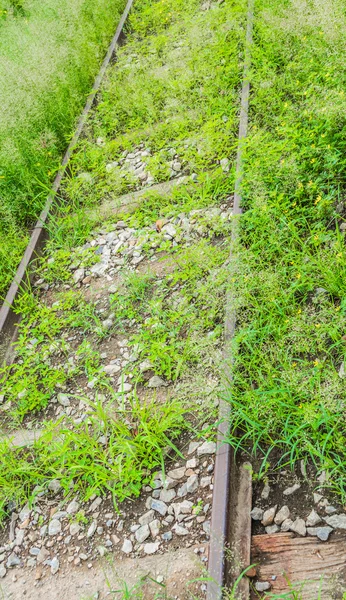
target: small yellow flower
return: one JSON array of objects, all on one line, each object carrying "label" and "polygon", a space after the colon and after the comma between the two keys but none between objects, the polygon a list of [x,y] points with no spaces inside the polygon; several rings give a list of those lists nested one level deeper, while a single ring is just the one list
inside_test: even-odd
[{"label": "small yellow flower", "polygon": [[294,361],[292,364],[293,367],[296,367],[297,365],[296,361],[295,363]]},{"label": "small yellow flower", "polygon": [[311,144],[311,148],[315,148],[315,144],[313,144],[315,143]]},{"label": "small yellow flower", "polygon": [[315,163],[316,161],[315,157],[314,159],[313,157],[311,160],[311,163]]},{"label": "small yellow flower", "polygon": [[295,207],[297,203],[295,202],[293,202],[292,205],[292,207]]},{"label": "small yellow flower", "polygon": [[327,147],[329,150],[331,148],[330,144],[328,144]]},{"label": "small yellow flower", "polygon": [[313,363],[316,367],[319,363],[319,362],[316,358],[316,361],[315,359]]},{"label": "small yellow flower", "polygon": [[312,186],[313,185],[313,181],[311,179],[308,183],[309,186]]},{"label": "small yellow flower", "polygon": [[335,309],[336,311],[340,311],[341,307],[340,306],[336,306]]},{"label": "small yellow flower", "polygon": [[340,253],[337,253],[337,257],[341,258],[343,256],[342,252],[338,252]]},{"label": "small yellow flower", "polygon": [[314,203],[316,206],[322,199],[323,198],[319,195],[318,195]]},{"label": "small yellow flower", "polygon": [[322,325],[319,324],[315,324],[315,327],[318,328]]},{"label": "small yellow flower", "polygon": [[321,137],[324,138],[326,134],[321,134]]},{"label": "small yellow flower", "polygon": [[303,407],[302,403],[300,404],[299,405],[299,409],[302,409]]},{"label": "small yellow flower", "polygon": [[316,235],[314,235],[314,240],[317,241],[318,240],[318,236]]},{"label": "small yellow flower", "polygon": [[289,321],[289,319],[286,319],[285,322],[288,323]]},{"label": "small yellow flower", "polygon": [[300,314],[301,314],[302,310],[300,309],[298,309],[297,313]]},{"label": "small yellow flower", "polygon": [[301,274],[299,272],[297,275],[296,273],[296,278],[299,279],[301,278]]},{"label": "small yellow flower", "polygon": [[285,160],[283,159],[281,159],[280,162],[282,164],[284,164]]}]

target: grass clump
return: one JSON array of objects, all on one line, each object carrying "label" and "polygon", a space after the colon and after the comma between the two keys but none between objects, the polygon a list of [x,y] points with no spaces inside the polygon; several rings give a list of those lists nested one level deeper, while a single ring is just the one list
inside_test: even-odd
[{"label": "grass clump", "polygon": [[151,482],[151,470],[164,468],[164,458],[170,449],[176,452],[174,441],[187,426],[184,416],[186,409],[177,401],[168,402],[164,405],[159,405],[153,402],[142,403],[134,398],[126,410],[119,408],[119,398],[114,397],[107,406],[99,401],[89,402],[89,411],[86,420],[78,424],[67,419],[46,425],[44,433],[34,445],[25,449],[13,447],[9,440],[0,441],[0,519],[6,515],[7,506],[9,502],[21,505],[29,499],[33,500],[36,494],[52,479],[58,479],[67,495],[72,489],[80,494],[83,499],[87,500],[95,493],[101,494],[110,491],[115,505],[130,496],[138,496],[143,485]]},{"label": "grass clump", "polygon": [[0,68],[0,100],[1,104],[0,125],[1,146],[0,151],[0,298],[2,298],[27,241],[26,227],[35,221],[44,203],[47,192],[63,152],[71,135],[76,117],[80,111],[124,5],[123,0],[114,0],[110,3],[105,0],[61,0],[57,3],[51,0],[0,0],[0,53],[2,57]]},{"label": "grass clump", "polygon": [[[344,190],[345,183],[344,138],[344,113],[343,72],[344,42],[340,31],[322,18],[321,7],[317,1],[310,6],[301,3],[296,13],[270,0],[262,0],[259,4],[253,52],[251,126],[245,150],[244,173],[244,213],[240,220],[239,268],[234,277],[238,298],[239,323],[235,343],[234,382],[230,397],[232,406],[230,442],[234,445],[252,446],[254,451],[268,455],[276,448],[281,452],[281,465],[309,456],[318,469],[328,469],[331,486],[345,499],[345,382],[343,373],[345,356],[346,266],[344,230],[341,225],[345,217]],[[328,15],[336,14],[346,26],[345,7],[337,0],[329,0]]]}]

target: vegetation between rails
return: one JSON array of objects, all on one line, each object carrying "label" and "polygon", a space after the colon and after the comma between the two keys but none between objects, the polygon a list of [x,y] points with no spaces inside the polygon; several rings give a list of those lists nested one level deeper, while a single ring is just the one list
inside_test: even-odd
[{"label": "vegetation between rails", "polygon": [[27,242],[27,227],[35,221],[43,205],[62,154],[66,147],[77,116],[80,111],[125,3],[121,0],[73,0],[45,1],[31,0],[0,0],[0,108],[0,213],[0,299],[4,297],[5,292]]},{"label": "vegetation between rails", "polygon": [[[346,296],[345,213],[345,76],[344,65],[346,15],[343,3],[335,0],[323,4],[316,0],[310,3],[297,2],[293,11],[290,2],[280,3],[262,0],[257,3],[255,38],[253,49],[252,92],[249,137],[245,148],[244,177],[244,214],[240,220],[239,270],[234,277],[238,298],[239,323],[235,343],[234,383],[230,399],[232,405],[230,442],[235,446],[251,447],[264,458],[264,462],[276,466],[271,457],[272,450],[279,449],[281,454],[280,466],[307,457],[320,469],[327,469],[330,485],[345,499],[345,334]],[[241,439],[233,436],[237,428]]]},{"label": "vegetation between rails", "polygon": [[[39,292],[27,291],[16,308],[24,316],[19,329],[18,357],[15,365],[2,371],[2,414],[7,424],[40,420],[43,411],[62,389],[75,387],[75,397],[88,405],[86,419],[75,427],[72,419],[42,424],[45,434],[31,449],[18,450],[3,441],[0,496],[3,513],[11,500],[20,503],[32,497],[35,486],[46,485],[51,478],[59,479],[66,493],[74,486],[85,497],[110,490],[115,502],[140,492],[142,483],[150,481],[150,469],[161,466],[178,433],[187,427],[187,409],[204,427],[202,436],[209,437],[219,390],[217,380],[221,354],[223,313],[228,274],[226,263],[231,223],[219,207],[225,203],[233,186],[233,173],[224,173],[219,159],[235,155],[237,122],[236,110],[241,70],[240,54],[244,32],[242,6],[237,2],[227,2],[202,12],[197,1],[181,2],[165,1],[153,3],[144,1],[137,4],[131,19],[132,32],[116,64],[110,68],[99,101],[71,163],[71,176],[65,179],[63,188],[64,200],[61,211],[51,223],[52,235],[37,275],[52,286],[53,301],[40,301]],[[129,273],[125,262],[118,291],[108,294],[107,311],[112,312],[112,326],[106,328],[96,302],[84,299],[82,293],[63,288],[72,284],[72,265],[92,265],[100,259],[98,247],[82,246],[100,230],[97,217],[90,217],[85,209],[137,187],[139,182],[117,164],[125,152],[137,147],[140,142],[151,148],[148,164],[154,182],[163,182],[171,178],[169,163],[174,155],[180,155],[181,171],[189,180],[167,196],[149,191],[137,211],[115,216],[102,224],[102,232],[113,231],[119,218],[136,230],[141,249],[148,259],[152,256],[152,242],[170,267],[160,273]],[[125,334],[135,359],[123,374],[131,376],[134,389],[131,402],[125,401],[123,393],[115,392],[103,369],[101,341]],[[142,397],[140,409],[136,390],[147,383],[139,367],[143,360],[150,361],[152,372],[175,385],[173,397],[163,406],[159,403],[149,404]],[[199,233],[186,246],[179,225],[174,245],[154,228],[158,218],[176,218],[190,214]],[[96,399],[90,403],[79,390],[81,380],[85,389],[91,384]],[[193,173],[199,182],[195,183],[188,176]],[[69,343],[78,336],[78,344]]]}]

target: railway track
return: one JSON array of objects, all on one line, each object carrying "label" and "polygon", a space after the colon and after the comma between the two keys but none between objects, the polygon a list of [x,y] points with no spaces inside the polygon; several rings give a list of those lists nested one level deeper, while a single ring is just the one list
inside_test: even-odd
[{"label": "railway track", "polygon": [[[340,579],[345,557],[345,541],[342,534],[324,545],[314,537],[295,537],[296,530],[268,532],[264,534],[250,510],[259,502],[259,484],[253,492],[253,473],[251,465],[243,454],[235,453],[227,442],[229,434],[230,403],[222,400],[219,406],[217,449],[216,453],[208,562],[208,577],[206,593],[208,600],[221,600],[224,596],[225,588],[230,589],[235,586],[235,597],[244,600],[257,597],[270,592],[277,593],[279,598],[304,598],[314,600],[322,589],[323,597],[341,598],[340,587],[331,589],[329,579],[325,588],[321,580],[321,573],[325,574],[329,570]],[[82,132],[108,66],[113,56],[133,1],[129,0],[84,110],[73,138],[62,161],[61,168],[53,184],[52,191],[34,229],[28,246],[0,312],[0,335],[3,360],[10,365],[15,360],[18,314],[12,309],[29,275],[32,262],[42,253],[47,236],[46,226],[62,181],[71,157]],[[254,23],[254,0],[248,0],[245,53],[240,107],[234,196],[232,206],[232,215],[237,216],[242,214],[242,163],[243,143],[247,133],[249,113],[251,49]],[[237,326],[236,299],[230,291],[226,302],[225,339],[223,360],[225,365],[224,384],[228,384],[233,363],[232,342]],[[230,279],[236,270],[239,219],[232,219],[231,250],[228,265]],[[136,196],[125,197],[124,203],[137,203],[141,201],[142,192],[136,192]],[[304,583],[295,596],[296,589],[289,586],[300,581]],[[172,186],[185,181],[176,181],[166,187],[165,193],[170,193]],[[272,519],[266,527],[272,526],[278,506],[276,506]],[[166,224],[159,223],[158,230]]]}]

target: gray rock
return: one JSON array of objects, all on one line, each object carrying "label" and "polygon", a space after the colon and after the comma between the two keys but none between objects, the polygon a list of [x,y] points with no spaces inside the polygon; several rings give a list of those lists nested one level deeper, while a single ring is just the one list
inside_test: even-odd
[{"label": "gray rock", "polygon": [[252,519],[262,521],[264,513],[264,510],[258,507],[254,507],[250,513]]},{"label": "gray rock", "polygon": [[132,552],[133,546],[131,540],[127,539],[125,539],[123,543],[123,545],[121,549],[125,554],[129,554]]},{"label": "gray rock", "polygon": [[211,526],[211,525],[210,521],[204,521],[202,525],[203,530],[206,535],[210,536]]},{"label": "gray rock", "polygon": [[211,485],[212,479],[212,477],[210,476],[204,476],[206,477],[201,477],[200,484],[201,488],[205,488]]},{"label": "gray rock", "polygon": [[188,455],[189,455],[195,452],[201,444],[199,443],[201,442],[190,442],[188,449]]},{"label": "gray rock", "polygon": [[225,173],[229,172],[230,168],[230,162],[228,158],[224,158],[220,160],[220,165],[222,169],[223,172]]},{"label": "gray rock", "polygon": [[280,531],[280,527],[277,525],[276,524],[269,526],[265,527],[265,529],[266,533],[270,535],[270,534],[274,534]]},{"label": "gray rock", "polygon": [[148,360],[145,360],[141,362],[139,366],[139,370],[142,372],[146,372],[152,369],[153,368],[153,364]]},{"label": "gray rock", "polygon": [[281,525],[284,521],[290,517],[290,511],[288,507],[288,506],[285,505],[278,511],[274,519],[274,523],[278,525]]},{"label": "gray rock", "polygon": [[149,525],[151,535],[154,539],[159,535],[161,524],[159,520],[157,519],[155,520],[153,520]]},{"label": "gray rock", "polygon": [[60,521],[57,519],[52,519],[49,524],[48,529],[48,533],[50,536],[54,536],[59,534],[60,532],[61,534],[62,527]]},{"label": "gray rock", "polygon": [[71,522],[69,529],[71,537],[79,533],[81,529],[81,527],[78,522],[73,522],[72,524]]},{"label": "gray rock", "polygon": [[313,493],[314,503],[316,504],[320,502],[323,498],[323,496],[321,494],[317,493]]},{"label": "gray rock", "polygon": [[331,505],[329,505],[325,507],[325,511],[327,515],[331,515],[337,513],[337,509],[333,506]]},{"label": "gray rock", "polygon": [[313,509],[308,516],[306,520],[306,526],[309,527],[314,527],[319,523],[321,522],[321,518],[315,510]]},{"label": "gray rock", "polygon": [[72,500],[68,505],[66,511],[69,514],[74,514],[78,512],[80,505],[76,500]]},{"label": "gray rock", "polygon": [[4,565],[0,565],[0,578],[4,578],[6,575],[7,571]]},{"label": "gray rock", "polygon": [[269,582],[259,582],[259,581],[255,583],[255,588],[258,592],[262,592],[267,591],[270,589],[271,585]]},{"label": "gray rock", "polygon": [[327,541],[329,537],[329,536],[333,530],[333,528],[328,526],[324,526],[320,527],[308,527],[307,530],[307,534],[310,536],[314,536],[318,537],[321,541]]},{"label": "gray rock", "polygon": [[60,564],[59,565],[59,561],[57,557],[54,557],[51,562],[51,571],[52,575],[54,575],[58,572]]},{"label": "gray rock", "polygon": [[158,500],[153,499],[151,503],[151,509],[158,512],[163,516],[165,516],[168,510],[168,507],[164,501]]},{"label": "gray rock", "polygon": [[168,471],[167,475],[171,478],[176,480],[180,480],[184,477],[185,473],[185,467],[182,467],[178,468]]},{"label": "gray rock", "polygon": [[68,395],[66,394],[60,393],[57,395],[57,399],[60,405],[64,407],[69,407],[70,405],[70,400]]},{"label": "gray rock", "polygon": [[198,476],[196,475],[192,475],[187,479],[186,483],[187,489],[187,493],[191,493],[195,492],[198,488],[199,485],[198,480]]},{"label": "gray rock", "polygon": [[189,531],[185,528],[177,524],[174,527],[175,532],[178,536],[182,536],[189,535]]},{"label": "gray rock", "polygon": [[42,563],[49,558],[50,554],[49,552],[46,548],[42,547],[40,550],[39,554],[37,556],[37,563],[40,564]]},{"label": "gray rock", "polygon": [[49,491],[56,493],[61,489],[61,485],[59,480],[55,479],[54,479],[49,482],[48,487]]},{"label": "gray rock", "polygon": [[193,503],[187,500],[185,500],[179,504],[179,514],[191,514],[192,512],[193,507]]},{"label": "gray rock", "polygon": [[40,552],[40,548],[35,547],[31,547],[29,551],[30,555],[34,556],[38,556],[39,552]]},{"label": "gray rock", "polygon": [[135,536],[138,543],[143,543],[150,535],[150,530],[148,525],[144,525],[140,527],[139,528],[135,533]]},{"label": "gray rock", "polygon": [[304,520],[300,518],[296,518],[296,519],[292,524],[290,528],[291,531],[301,536],[306,536],[306,527],[305,522]]},{"label": "gray rock", "polygon": [[157,388],[166,386],[166,384],[164,380],[158,376],[155,375],[149,379],[148,386],[150,388]]},{"label": "gray rock", "polygon": [[12,568],[16,566],[20,565],[21,562],[20,559],[15,552],[12,552],[9,556],[6,564],[7,568]]},{"label": "gray rock", "polygon": [[334,515],[322,518],[329,525],[334,528],[339,529],[346,529],[346,514],[341,514],[337,515]]},{"label": "gray rock", "polygon": [[160,500],[161,500],[166,503],[168,503],[172,501],[175,498],[176,494],[175,490],[173,489],[168,489],[170,490],[163,489],[160,493]]},{"label": "gray rock", "polygon": [[267,484],[265,484],[261,493],[261,498],[265,500],[267,500],[269,496],[270,492],[270,486]]},{"label": "gray rock", "polygon": [[85,275],[85,271],[84,268],[79,268],[74,272],[73,277],[74,282],[77,284],[83,279]]},{"label": "gray rock", "polygon": [[293,524],[293,523],[292,519],[288,518],[283,522],[281,526],[281,530],[282,532],[286,532],[290,531],[291,527]]},{"label": "gray rock", "polygon": [[150,555],[155,553],[158,551],[160,544],[160,542],[155,542],[151,543],[148,543],[144,545],[144,553],[148,555]]},{"label": "gray rock", "polygon": [[106,374],[111,376],[117,374],[121,369],[121,367],[119,365],[115,364],[109,364],[111,365],[106,365],[103,370]]},{"label": "gray rock", "polygon": [[283,495],[287,496],[291,495],[301,487],[301,484],[297,483],[296,483],[290,487],[286,488],[283,492]]},{"label": "gray rock", "polygon": [[154,520],[154,516],[155,514],[154,510],[151,509],[139,518],[139,521],[140,525],[146,525],[150,523],[150,522]]},{"label": "gray rock", "polygon": [[216,451],[216,443],[211,441],[210,442],[206,441],[202,444],[202,445],[197,448],[197,454],[198,456],[209,455],[214,454]]},{"label": "gray rock", "polygon": [[277,505],[275,505],[275,506],[268,509],[264,512],[262,521],[261,522],[264,527],[265,525],[265,527],[273,524],[277,508]]},{"label": "gray rock", "polygon": [[165,541],[171,541],[173,536],[171,531],[169,531],[162,534],[162,539]]},{"label": "gray rock", "polygon": [[93,521],[89,527],[87,533],[87,537],[89,538],[93,536],[96,531],[97,527],[97,521]]}]

